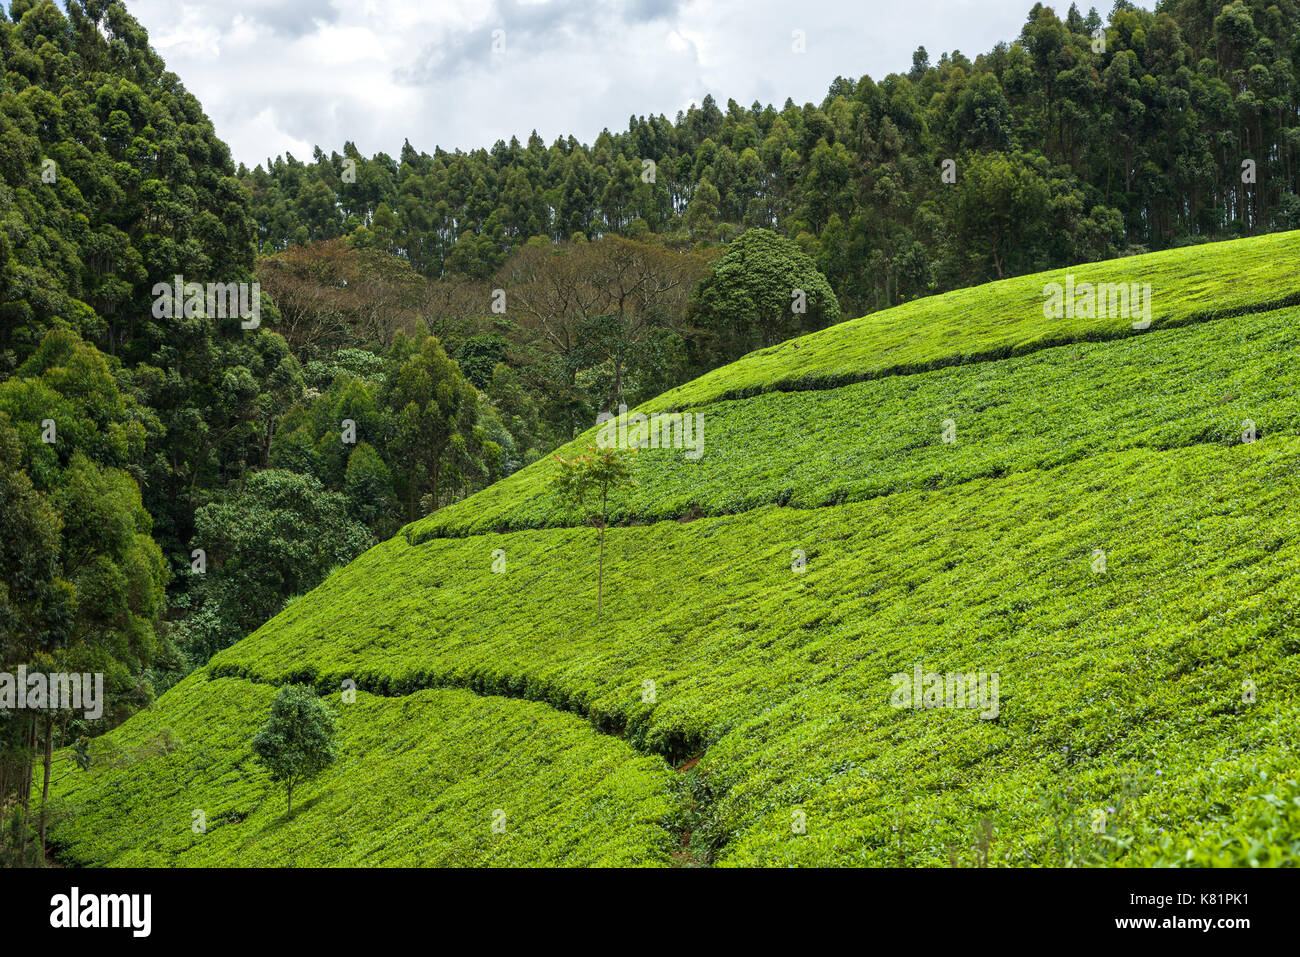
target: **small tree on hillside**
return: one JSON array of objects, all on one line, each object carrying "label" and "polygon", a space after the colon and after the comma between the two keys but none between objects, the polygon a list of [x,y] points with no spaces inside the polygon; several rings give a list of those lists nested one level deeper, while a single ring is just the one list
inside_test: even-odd
[{"label": "small tree on hillside", "polygon": [[626,458],[616,448],[598,448],[589,446],[589,453],[565,459],[558,455],[554,456],[562,467],[552,483],[567,504],[584,510],[593,524],[599,529],[599,552],[597,618],[601,614],[603,603],[603,576],[604,542],[610,496],[634,484],[630,478]]},{"label": "small tree on hillside", "polygon": [[286,785],[289,813],[292,808],[292,792],[295,785],[314,776],[332,763],[337,756],[335,717],[313,691],[301,684],[282,687],[273,700],[268,721],[252,739],[252,750],[259,762],[266,766],[273,780]]}]

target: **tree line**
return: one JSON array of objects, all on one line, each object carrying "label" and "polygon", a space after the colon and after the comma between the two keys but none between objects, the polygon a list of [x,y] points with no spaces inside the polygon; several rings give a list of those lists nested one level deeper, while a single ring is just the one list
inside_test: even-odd
[{"label": "tree line", "polygon": [[347,236],[402,257],[424,277],[484,280],[534,236],[554,241],[651,233],[694,243],[727,242],[748,228],[770,229],[798,242],[829,279],[847,314],[857,315],[935,292],[1073,262],[1300,225],[1300,41],[1295,0],[1163,0],[1152,13],[1118,0],[1107,21],[1072,4],[1062,19],[1049,5],[1034,4],[1019,37],[971,60],[959,52],[943,53],[936,62],[920,47],[909,71],[880,79],[836,77],[821,103],[720,107],[711,96],[674,118],[633,116],[624,132],[603,131],[589,147],[568,135],[548,145],[536,134],[478,150],[419,152],[407,141],[396,159],[382,152],[365,158],[351,142],[329,155],[318,147],[308,163],[287,154],[237,174],[251,195],[260,249],[267,251]]}]

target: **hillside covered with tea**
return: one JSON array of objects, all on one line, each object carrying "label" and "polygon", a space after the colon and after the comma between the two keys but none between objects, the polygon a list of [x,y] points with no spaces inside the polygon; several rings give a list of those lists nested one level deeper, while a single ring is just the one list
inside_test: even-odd
[{"label": "hillside covered with tea", "polygon": [[[1285,234],[1080,266],[1077,280],[1152,283],[1153,323],[1140,331],[1126,319],[1045,321],[1042,289],[1065,272],[1007,280],[880,312],[749,356],[646,406],[701,413],[706,443],[697,462],[673,448],[631,452],[636,483],[621,500],[606,542],[604,614],[595,616],[596,531],[552,498],[550,457],[377,545],[90,748],[89,770],[58,754],[51,839],[66,860],[92,864],[660,864],[665,865],[1294,864],[1300,793],[1294,757],[1300,725],[1291,689],[1300,681],[1295,493],[1300,441],[1294,362],[1300,318],[1299,233]],[[277,685],[311,683],[340,718],[340,761],[302,789],[290,816],[248,748]],[[894,706],[891,675],[925,671],[998,674],[998,712]],[[193,810],[205,810],[207,833],[191,831]]]}]

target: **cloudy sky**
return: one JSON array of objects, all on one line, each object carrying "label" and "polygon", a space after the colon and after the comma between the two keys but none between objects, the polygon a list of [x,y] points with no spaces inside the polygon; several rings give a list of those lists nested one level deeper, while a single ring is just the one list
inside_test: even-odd
[{"label": "cloudy sky", "polygon": [[[957,48],[971,57],[1019,34],[1033,0],[473,0],[126,0],[128,8],[150,33],[151,42],[204,107],[239,162],[253,165],[286,151],[308,159],[315,144],[332,151],[351,138],[365,156],[381,150],[396,156],[406,138],[419,150],[487,147],[514,134],[524,139],[534,127],[548,143],[570,133],[589,143],[603,128],[624,129],[631,114],[671,116],[711,93],[723,107],[730,97],[742,103],[820,102],[835,75],[879,77],[910,68],[912,50],[924,44],[932,57]],[[801,30],[805,52],[795,52]]]}]

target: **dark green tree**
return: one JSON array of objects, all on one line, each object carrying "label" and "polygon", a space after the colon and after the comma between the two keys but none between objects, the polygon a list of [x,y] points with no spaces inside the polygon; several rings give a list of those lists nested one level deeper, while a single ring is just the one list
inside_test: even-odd
[{"label": "dark green tree", "polygon": [[476,417],[477,392],[465,378],[454,361],[448,357],[436,337],[426,336],[385,382],[382,399],[394,418],[395,435],[391,446],[393,457],[406,480],[409,518],[415,518],[415,504],[422,493],[428,495],[432,510],[439,507],[445,461],[453,436],[472,427]]},{"label": "dark green tree", "polygon": [[749,230],[734,240],[711,274],[701,281],[692,299],[691,308],[695,321],[711,334],[714,347],[733,357],[836,322],[840,317],[838,300],[814,262],[794,242],[767,230]]},{"label": "dark green tree", "polygon": [[197,510],[193,546],[205,552],[206,572],[191,576],[196,602],[193,618],[180,631],[185,650],[197,663],[248,634],[279,612],[288,598],[314,589],[334,567],[345,565],[375,542],[367,528],[349,515],[349,502],[342,493],[327,491],[314,477],[280,470],[254,472],[241,490]]},{"label": "dark green tree", "polygon": [[281,687],[272,701],[269,718],[252,739],[251,748],[255,757],[268,771],[273,781],[284,785],[287,797],[287,812],[292,813],[292,793],[297,785],[316,776],[335,761],[339,754],[335,716],[310,688],[299,684]]}]

